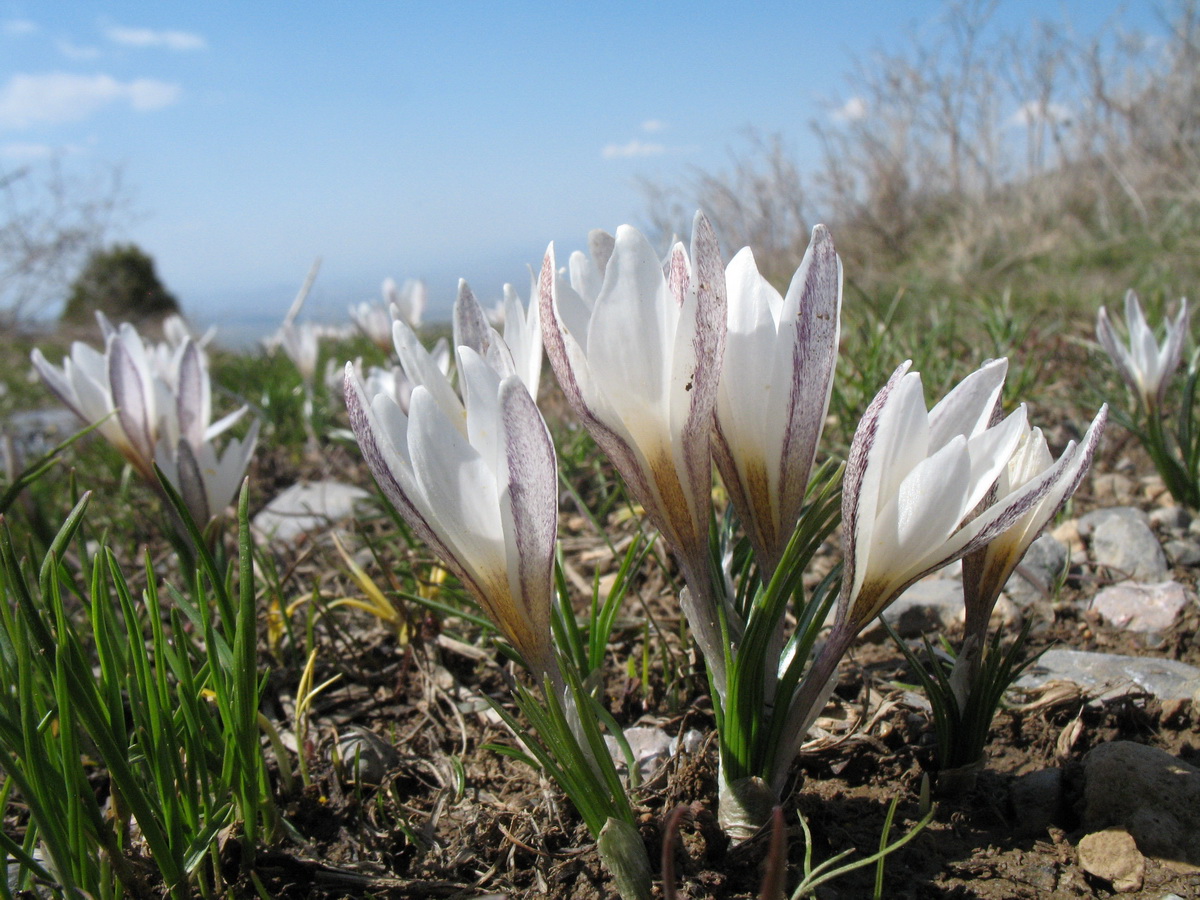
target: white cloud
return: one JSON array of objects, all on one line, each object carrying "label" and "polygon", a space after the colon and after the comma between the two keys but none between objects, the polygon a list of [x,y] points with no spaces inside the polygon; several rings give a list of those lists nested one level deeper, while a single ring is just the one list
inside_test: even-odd
[{"label": "white cloud", "polygon": [[32,34],[38,32],[38,26],[33,21],[22,19],[5,20],[0,26],[0,30],[6,35],[11,36],[22,36]]},{"label": "white cloud", "polygon": [[94,60],[100,57],[101,51],[96,47],[91,46],[77,45],[67,40],[59,40],[56,44],[57,48],[62,55],[69,60],[74,61],[87,61]]},{"label": "white cloud", "polygon": [[204,37],[193,33],[174,30],[157,30],[146,28],[134,28],[114,26],[105,29],[105,36],[112,42],[126,46],[142,48],[163,48],[175,51],[202,50],[208,48]]},{"label": "white cloud", "polygon": [[623,145],[609,144],[602,149],[602,156],[607,159],[641,157],[661,155],[667,152],[667,148],[663,144],[644,142],[636,138]]},{"label": "white cloud", "polygon": [[839,109],[832,111],[832,116],[835,121],[848,122],[858,121],[866,117],[867,113],[867,104],[861,97],[856,96],[849,98]]},{"label": "white cloud", "polygon": [[667,126],[662,120],[654,119],[644,121],[641,125],[641,129],[648,133],[657,133],[665,130]]},{"label": "white cloud", "polygon": [[1037,101],[1030,101],[1021,105],[1008,119],[1008,125],[1022,127],[1031,127],[1040,123],[1053,124],[1068,124],[1072,116],[1070,109],[1060,104],[1052,103],[1044,105]]},{"label": "white cloud", "polygon": [[46,144],[36,143],[8,143],[0,146],[0,157],[16,161],[35,161],[48,159],[62,154],[64,149]]},{"label": "white cloud", "polygon": [[83,76],[65,73],[51,73],[42,75],[19,74],[11,77],[0,89],[0,128],[20,129],[37,124],[54,124],[82,120],[113,103],[128,103],[135,111],[151,111],[171,105],[180,98],[181,90],[178,85],[151,79],[138,79],[124,83],[106,75]]}]

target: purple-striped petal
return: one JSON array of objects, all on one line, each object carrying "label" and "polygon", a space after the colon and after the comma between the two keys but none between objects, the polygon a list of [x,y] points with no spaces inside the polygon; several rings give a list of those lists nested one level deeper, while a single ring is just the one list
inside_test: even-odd
[{"label": "purple-striped petal", "polygon": [[153,480],[150,462],[154,457],[155,438],[154,425],[150,420],[152,413],[152,400],[147,396],[144,376],[138,369],[125,341],[116,334],[109,338],[108,357],[109,361],[108,372],[113,401],[118,411],[117,417],[136,457],[130,459],[149,480]]}]

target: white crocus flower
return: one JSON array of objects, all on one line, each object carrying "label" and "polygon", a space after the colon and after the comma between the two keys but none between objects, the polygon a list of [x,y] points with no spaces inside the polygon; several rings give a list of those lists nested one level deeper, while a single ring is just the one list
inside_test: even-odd
[{"label": "white crocus flower", "polygon": [[1024,406],[997,423],[995,418],[1008,360],[987,361],[927,412],[919,374],[908,372],[911,362],[902,363],[870,404],[853,437],[843,481],[843,578],[834,627],[792,701],[787,730],[792,744],[780,758],[780,778],[832,688],[837,664],[859,632],[915,581],[981,547],[1005,531],[1049,493],[1054,482],[1048,477],[1034,479],[973,515],[1001,475],[1027,431]]},{"label": "white crocus flower", "polygon": [[413,384],[408,378],[401,367],[397,366],[386,368],[372,366],[368,371],[364,380],[366,392],[370,397],[382,393],[390,395],[396,402],[400,409],[407,414],[409,408]]},{"label": "white crocus flower", "polygon": [[349,315],[356,326],[369,340],[387,354],[392,350],[392,315],[387,304],[375,304],[365,301],[349,307]]},{"label": "white crocus flower", "polygon": [[384,280],[382,290],[385,305],[389,307],[393,318],[404,322],[414,329],[420,327],[427,302],[427,290],[423,281],[409,279],[402,286],[398,286],[395,280],[389,277]]},{"label": "white crocus flower", "polygon": [[1088,470],[1104,430],[1107,417],[1107,406],[1102,406],[1078,445],[1072,440],[1055,462],[1040,429],[1027,426],[1018,446],[1000,473],[990,500],[992,504],[1002,504],[1009,498],[1034,486],[1045,485],[1047,489],[1003,532],[986,544],[963,557],[963,578],[966,614],[965,636],[968,640],[974,635],[978,647],[982,647],[993,608],[1000,593],[1028,549],[1073,494]]},{"label": "white crocus flower", "polygon": [[710,577],[708,535],[712,480],[710,441],[725,334],[726,298],[724,271],[715,235],[706,217],[696,214],[690,256],[681,243],[674,246],[664,266],[642,233],[623,225],[614,238],[597,231],[590,236],[591,259],[572,257],[570,284],[558,273],[553,244],[549,247],[538,279],[545,350],[566,398],[601,449],[606,453],[675,555],[687,586],[680,601],[712,671],[719,691],[724,692],[726,678],[718,599]]},{"label": "white crocus flower", "polygon": [[453,337],[456,346],[470,346],[482,355],[486,355],[489,347],[501,346],[507,350],[509,364],[536,400],[539,388],[543,356],[542,332],[538,303],[531,301],[528,311],[510,284],[504,285],[503,341],[498,340],[499,334],[490,317],[479,302],[465,280],[461,280],[453,314]]},{"label": "white crocus flower", "polygon": [[1148,413],[1161,409],[1166,389],[1180,362],[1184,344],[1189,332],[1190,319],[1186,298],[1182,302],[1174,322],[1166,321],[1166,338],[1161,347],[1146,321],[1137,295],[1130,289],[1125,297],[1125,316],[1129,339],[1128,347],[1121,341],[1109,319],[1106,309],[1101,307],[1097,320],[1097,334],[1099,341],[1113,361],[1122,377]]},{"label": "white crocus flower", "polygon": [[715,461],[759,563],[764,582],[769,581],[798,522],[829,403],[839,342],[842,268],[827,229],[820,224],[784,298],[758,271],[750,248],[742,249],[727,266],[728,328],[717,403],[713,445]]},{"label": "white crocus flower", "polygon": [[[526,388],[515,374],[501,375],[471,348],[464,346],[458,350],[462,402],[434,364],[423,368],[406,416],[392,396],[383,392],[371,398],[350,364],[346,371],[346,399],[353,431],[376,480],[393,506],[457,577],[537,674],[560,680],[549,633],[557,516],[557,475],[555,454],[548,430]],[[407,344],[401,356],[407,366],[423,362]],[[397,345],[410,329],[397,322]]]},{"label": "white crocus flower", "polygon": [[311,384],[315,376],[319,352],[319,343],[320,333],[317,326],[308,321],[300,323],[290,322],[284,324],[278,334],[280,346],[296,366],[306,384]]},{"label": "white crocus flower", "polygon": [[[153,471],[154,449],[158,436],[158,396],[153,369],[143,341],[131,325],[123,324],[118,328],[108,327],[103,354],[81,342],[73,342],[70,354],[59,367],[51,365],[37,347],[31,353],[32,362],[47,386],[86,424],[100,422],[98,430],[144,478],[153,484],[155,479]],[[127,400],[122,407],[115,395],[119,390]]]},{"label": "white crocus flower", "polygon": [[451,355],[449,343],[445,337],[441,337],[436,341],[429,354],[434,364],[443,375],[449,376],[451,369]]},{"label": "white crocus flower", "polygon": [[593,307],[603,285],[607,265],[615,247],[615,238],[610,234],[597,228],[588,234],[588,254],[575,250],[568,259],[569,282],[589,308]]},{"label": "white crocus flower", "polygon": [[531,275],[531,295],[528,305],[524,304],[512,284],[504,284],[504,308],[503,333],[505,341],[512,354],[517,373],[528,389],[533,398],[537,400],[543,363],[543,344],[540,308],[536,293],[536,280]]},{"label": "white crocus flower", "polygon": [[844,574],[838,613],[838,625],[859,632],[907,587],[925,575],[957,559],[998,533],[1002,506],[995,506],[963,525],[1007,465],[1026,429],[1024,406],[997,424],[991,425],[1007,369],[1007,359],[990,361],[964,380],[930,411],[926,410],[920,375],[907,372],[910,362],[901,365],[870,405],[852,440],[843,483]]},{"label": "white crocus flower", "polygon": [[196,523],[202,528],[231,501],[252,454],[257,439],[257,422],[245,440],[231,440],[220,455],[212,442],[244,415],[245,407],[212,424],[211,419],[211,386],[206,360],[199,346],[188,336],[170,357],[166,372],[161,371],[166,354],[149,350],[131,324],[115,328],[102,321],[107,341],[104,355],[81,343],[76,343],[61,369],[48,363],[37,348],[32,352],[33,363],[48,386],[86,423],[101,421],[98,430],[113,444],[148,483],[156,487],[155,462],[183,497]]}]

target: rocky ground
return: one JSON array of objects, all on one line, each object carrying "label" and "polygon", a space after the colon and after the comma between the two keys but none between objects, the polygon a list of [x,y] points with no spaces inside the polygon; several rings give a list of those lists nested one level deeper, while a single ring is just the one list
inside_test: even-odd
[{"label": "rocky ground", "polygon": [[[884,898],[1136,897],[1157,900],[1200,897],[1200,616],[1194,584],[1200,557],[1200,521],[1169,502],[1154,479],[1101,470],[1083,489],[1070,516],[1037,542],[997,607],[995,624],[1012,632],[1032,618],[1031,646],[1042,653],[994,722],[986,767],[967,794],[941,798],[935,822],[886,862]],[[508,741],[481,696],[504,697],[503,674],[485,653],[433,630],[401,653],[378,627],[358,662],[356,680],[318,702],[309,746],[319,774],[312,788],[288,807],[293,821],[312,843],[306,855],[281,854],[275,885],[281,896],[395,896],[594,898],[612,896],[582,827],[557,792],[528,769],[478,747],[487,741]],[[816,861],[850,848],[869,854],[877,847],[889,801],[900,797],[896,833],[916,821],[922,777],[932,761],[928,708],[897,650],[879,627],[871,631],[843,666],[837,692],[797,765],[787,816],[791,866],[798,872],[805,855],[800,813],[811,827]],[[712,805],[716,760],[709,706],[699,678],[684,679],[689,695],[616,672],[609,687],[614,714],[631,728],[648,784],[639,794],[644,834],[657,860],[670,810],[685,810],[672,839],[679,898],[757,897],[767,836],[731,848],[714,825]],[[961,592],[956,572],[949,570],[918,584],[887,615],[904,637],[960,629]],[[575,573],[584,582],[613,565],[610,555],[566,534]],[[641,647],[641,611],[632,606],[612,648],[614,660],[636,659]],[[874,869],[853,874],[818,890],[824,899],[871,897]],[[664,632],[678,631],[669,598],[643,583]],[[336,745],[344,757],[359,753],[361,785],[326,763]]]}]

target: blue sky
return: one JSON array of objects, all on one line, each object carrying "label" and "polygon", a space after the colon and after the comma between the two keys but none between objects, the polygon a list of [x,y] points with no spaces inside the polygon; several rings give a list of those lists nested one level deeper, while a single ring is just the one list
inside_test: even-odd
[{"label": "blue sky", "polygon": [[[293,2],[115,3],[0,0],[0,171],[56,153],[69,166],[120,164],[138,216],[123,233],[155,257],[162,277],[194,319],[206,322],[231,314],[281,318],[314,257],[324,261],[313,297],[314,317],[336,318],[349,302],[378,298],[383,277],[426,279],[435,317],[449,309],[458,276],[466,276],[482,299],[498,297],[504,280],[526,291],[525,265],[538,263],[550,239],[566,251],[583,245],[588,229],[642,221],[646,204],[636,180],[679,181],[694,167],[721,167],[749,127],[783,136],[805,160],[817,158],[807,126],[849,96],[844,76],[875,47],[895,49],[941,14],[941,2],[761,2],[737,5],[710,2],[504,3],[467,2],[298,4]],[[1150,5],[1090,0],[1054,8],[1086,35],[1119,11],[1122,23],[1153,31],[1160,27]],[[1008,0],[1000,5],[997,24],[1011,27],[1045,14],[1045,3]]]}]

